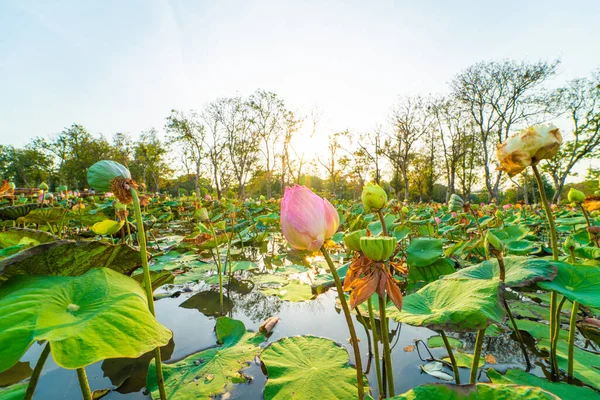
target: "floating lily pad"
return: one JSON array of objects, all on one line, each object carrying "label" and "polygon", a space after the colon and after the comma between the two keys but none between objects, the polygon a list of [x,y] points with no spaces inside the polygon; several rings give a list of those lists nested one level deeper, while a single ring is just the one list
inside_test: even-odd
[{"label": "floating lily pad", "polygon": [[417,238],[412,240],[407,250],[407,262],[410,267],[422,267],[430,265],[440,258],[442,254],[442,240],[430,238]]},{"label": "floating lily pad", "polygon": [[501,229],[492,229],[491,232],[501,240],[505,242],[516,240],[521,240],[525,238],[529,233],[529,229],[522,225],[511,225]]},{"label": "floating lily pad", "polygon": [[141,265],[141,257],[139,252],[125,244],[114,245],[102,242],[92,241],[71,241],[64,240],[41,244],[28,249],[10,257],[0,260],[0,284],[12,276],[25,274],[29,275],[60,276],[73,276],[80,275],[91,269],[100,267],[107,268],[129,275]]},{"label": "floating lily pad", "polygon": [[[259,333],[246,332],[243,322],[225,317],[221,317],[217,320],[216,329],[217,340],[223,345],[202,351],[173,364],[163,364],[163,371],[168,399],[188,400],[197,399],[206,399],[217,396],[227,391],[233,383],[245,383],[249,379],[238,372],[260,352],[259,344],[264,341],[264,336]],[[153,361],[148,371],[147,380],[147,386],[151,393],[153,399],[159,399],[158,387],[156,381],[156,367]]]},{"label": "floating lily pad", "polygon": [[391,400],[429,400],[434,399],[457,400],[507,400],[511,399],[530,400],[560,400],[558,397],[540,388],[528,386],[479,383],[475,385],[464,385],[460,386],[449,384],[428,384],[422,385],[408,391],[403,394],[388,399]]},{"label": "floating lily pad", "polygon": [[481,330],[493,322],[501,322],[504,315],[504,310],[500,302],[500,288],[498,280],[443,279],[430,283],[418,291],[405,297],[402,311],[398,312],[394,307],[388,307],[388,314],[397,321],[417,326],[423,326],[435,330],[446,330],[458,332],[475,331]]},{"label": "floating lily pad", "polygon": [[[457,366],[462,367],[469,368],[472,366],[474,355],[470,353],[466,353],[462,351],[455,351],[454,355]],[[479,362],[480,367],[486,363],[484,357],[480,357]],[[443,360],[449,362],[450,362],[449,357],[444,357]]]},{"label": "floating lily pad", "polygon": [[356,378],[356,370],[349,365],[349,356],[347,350],[330,339],[311,336],[285,337],[270,345],[259,355],[265,365],[268,377],[264,392],[264,399],[271,400],[296,398],[301,399],[346,399],[355,398],[357,393]]},{"label": "floating lily pad", "polygon": [[[432,336],[427,339],[427,344],[430,348],[445,347],[445,345],[442,336],[438,335],[436,336]],[[452,349],[459,349],[464,347],[464,343],[459,340],[452,337],[447,337],[449,343]]]},{"label": "floating lily pad", "polygon": [[[505,285],[511,287],[517,287],[528,286],[535,282],[542,281],[551,280],[557,275],[557,267],[553,266],[551,262],[543,259],[513,256],[504,257],[505,269]],[[453,274],[445,276],[445,279],[463,278],[470,279],[498,279],[499,275],[498,259],[491,259],[478,264],[461,270]]]},{"label": "floating lily pad", "polygon": [[536,376],[519,369],[510,369],[503,375],[492,369],[487,370],[488,377],[493,383],[504,384],[515,384],[539,387],[557,396],[562,399],[600,399],[600,394],[589,388],[579,386],[571,385],[567,383],[559,382],[553,382]]},{"label": "floating lily pad", "polygon": [[600,267],[595,266],[575,265],[557,261],[552,263],[558,268],[558,275],[550,282],[538,282],[537,285],[543,289],[555,291],[563,295],[571,301],[576,301],[585,306],[598,308],[600,305],[600,292],[598,289],[600,286]]},{"label": "floating lily pad", "polygon": [[225,295],[223,295],[223,313],[221,312],[220,305],[220,294],[215,291],[203,291],[195,294],[179,305],[179,307],[190,309],[196,309],[206,316],[218,316],[227,313],[233,309],[233,301]]},{"label": "floating lily pad", "polygon": [[75,277],[53,276],[15,276],[0,287],[0,336],[3,344],[0,348],[0,372],[8,369],[18,361],[34,341],[48,340],[55,363],[65,368],[72,369],[83,367],[104,359],[116,357],[138,357],[158,346],[166,345],[172,333],[156,321],[149,311],[145,293],[138,283],[132,279],[110,269],[96,268],[81,276]]}]

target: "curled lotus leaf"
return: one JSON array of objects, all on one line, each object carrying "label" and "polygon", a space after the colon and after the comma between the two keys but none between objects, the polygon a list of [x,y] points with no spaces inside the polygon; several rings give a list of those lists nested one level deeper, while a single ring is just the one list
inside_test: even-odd
[{"label": "curled lotus leaf", "polygon": [[563,295],[571,301],[576,301],[585,306],[596,308],[600,308],[600,291],[597,289],[600,288],[600,267],[588,265],[574,265],[563,262],[555,261],[551,263],[556,266],[558,270],[556,277],[552,281],[544,282],[538,282],[537,284],[541,289],[555,291]]},{"label": "curled lotus leaf", "polygon": [[[514,256],[504,257],[505,273],[505,285],[509,287],[524,287],[540,281],[551,281],[557,275],[557,267],[550,261],[539,258],[534,258]],[[499,268],[497,259],[490,259],[476,265],[462,269],[450,275],[443,277],[446,279],[481,279],[485,280],[499,278]]]}]

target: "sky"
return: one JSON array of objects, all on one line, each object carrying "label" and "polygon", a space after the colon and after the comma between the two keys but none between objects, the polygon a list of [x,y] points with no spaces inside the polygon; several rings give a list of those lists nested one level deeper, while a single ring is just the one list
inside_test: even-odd
[{"label": "sky", "polygon": [[561,59],[560,74],[549,84],[556,85],[576,77],[584,77],[600,67],[600,1],[371,1],[200,1],[196,0],[54,1],[0,0],[0,143],[23,146],[36,136],[48,137],[77,122],[92,132],[111,136],[116,132],[126,132],[134,136],[153,127],[161,130],[171,109],[194,110],[221,96],[247,95],[259,88],[278,93],[292,110],[306,116],[314,106],[322,113],[316,138],[305,138],[304,147],[311,150],[332,131],[348,129],[365,133],[386,122],[391,108],[399,95],[446,93],[449,80],[462,69],[479,61],[509,58],[529,61]]}]

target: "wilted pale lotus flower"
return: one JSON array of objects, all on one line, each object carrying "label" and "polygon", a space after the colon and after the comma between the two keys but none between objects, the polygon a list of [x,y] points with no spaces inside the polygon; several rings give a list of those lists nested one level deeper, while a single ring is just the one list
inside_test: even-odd
[{"label": "wilted pale lotus flower", "polygon": [[321,198],[309,189],[303,186],[296,185],[292,188],[286,188],[283,199],[281,203],[281,213],[280,220],[282,229],[284,236],[293,248],[300,250],[304,250],[315,251],[320,249],[325,240],[333,236],[337,230],[339,225],[339,217],[337,211],[329,201]]},{"label": "wilted pale lotus flower", "polygon": [[500,163],[499,170],[507,172],[510,177],[515,176],[529,166],[536,165],[541,159],[550,159],[556,154],[562,143],[562,137],[558,128],[551,124],[549,125],[533,125],[523,130],[503,143],[497,145],[497,157]]}]

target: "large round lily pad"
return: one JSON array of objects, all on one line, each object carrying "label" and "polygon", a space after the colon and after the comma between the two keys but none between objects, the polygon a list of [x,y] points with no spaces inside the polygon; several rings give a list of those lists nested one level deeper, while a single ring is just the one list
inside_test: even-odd
[{"label": "large round lily pad", "polygon": [[57,364],[65,368],[72,369],[83,367],[104,359],[118,357],[137,357],[157,347],[166,345],[173,334],[150,314],[145,293],[136,281],[110,269],[96,268],[79,277],[43,276],[15,276],[0,287],[0,372],[9,368],[17,362],[34,341],[49,340],[52,355]]},{"label": "large round lily pad", "polygon": [[493,322],[502,322],[504,311],[500,301],[500,284],[497,279],[483,280],[451,279],[444,279],[430,283],[418,291],[404,298],[403,309],[399,312],[394,306],[387,309],[390,316],[399,322],[403,322],[411,325],[427,327],[434,330],[446,330],[458,332],[477,331],[485,328]]},{"label": "large round lily pad", "polygon": [[573,265],[566,263],[557,261],[552,263],[558,268],[558,273],[552,282],[538,282],[537,285],[543,289],[555,291],[563,295],[571,301],[577,301],[583,305],[589,307],[600,308],[600,267],[596,266],[580,265]]},{"label": "large round lily pad", "polygon": [[[199,352],[173,364],[163,364],[163,371],[167,395],[168,399],[188,400],[195,399],[207,399],[226,392],[233,383],[243,383],[248,381],[239,371],[259,353],[260,349],[258,345],[264,341],[264,336],[259,333],[247,332],[244,325],[241,321],[221,316],[217,321],[215,331],[219,342],[222,346],[212,348]],[[158,386],[156,380],[156,367],[153,361],[148,371],[147,380],[147,386],[151,393],[153,399],[159,399]]]},{"label": "large round lily pad", "polygon": [[[557,275],[557,267],[552,265],[550,261],[538,258],[533,258],[514,256],[509,256],[504,258],[505,270],[505,285],[511,287],[517,287],[528,286],[534,282],[551,280]],[[499,275],[498,259],[491,259],[478,264],[461,270],[450,275],[445,276],[445,279],[463,278],[468,279],[498,279]]]},{"label": "large round lily pad", "polygon": [[0,261],[0,283],[15,275],[73,276],[80,275],[93,268],[104,267],[129,275],[141,265],[141,257],[138,251],[125,244],[114,245],[102,242],[92,241],[76,241],[62,240],[54,242],[46,243],[35,246]]},{"label": "large round lily pad", "polygon": [[276,399],[280,400],[295,398],[308,400],[315,399],[347,399],[356,398],[357,393],[356,376],[356,370],[348,364],[349,358],[348,351],[330,339],[311,336],[285,337],[267,347],[262,353],[260,357],[266,367],[268,378],[264,393],[265,400]]},{"label": "large round lily pad", "polygon": [[447,384],[427,384],[419,386],[400,395],[391,398],[388,400],[429,400],[433,399],[456,400],[513,400],[517,399],[522,400],[561,400],[557,396],[538,387],[527,386],[508,384],[495,384],[479,383],[475,385],[464,385],[460,386]]}]

